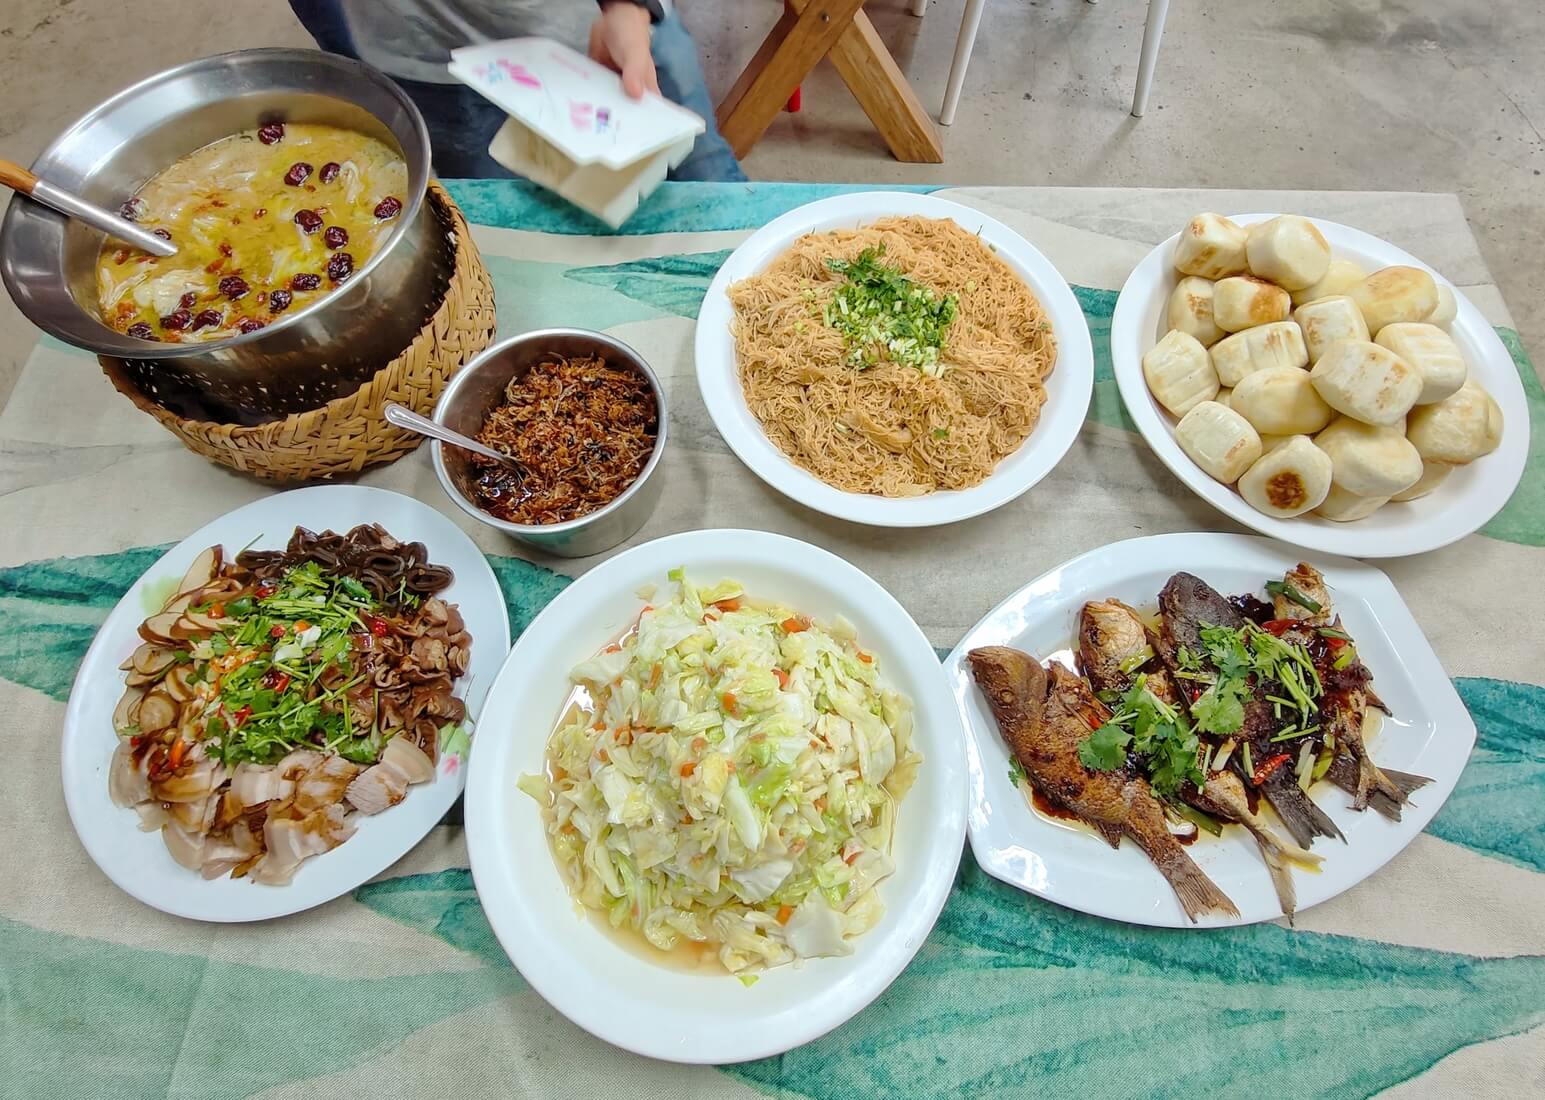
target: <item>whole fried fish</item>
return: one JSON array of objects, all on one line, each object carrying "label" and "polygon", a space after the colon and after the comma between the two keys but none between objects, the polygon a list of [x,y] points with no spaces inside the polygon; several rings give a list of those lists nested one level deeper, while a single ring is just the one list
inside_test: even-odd
[{"label": "whole fried fish", "polygon": [[1273,602],[1274,618],[1302,623],[1307,632],[1297,637],[1284,633],[1285,640],[1305,644],[1316,664],[1324,689],[1320,704],[1322,734],[1333,734],[1336,757],[1350,757],[1356,773],[1351,789],[1354,809],[1364,810],[1375,791],[1396,808],[1407,803],[1409,791],[1432,781],[1424,777],[1399,773],[1400,780],[1386,774],[1374,763],[1364,743],[1363,728],[1370,702],[1376,702],[1369,686],[1373,676],[1359,658],[1340,670],[1334,667],[1338,651],[1322,645],[1307,645],[1316,638],[1315,628],[1330,626],[1345,634],[1338,614],[1333,617],[1332,601],[1322,573],[1305,562],[1285,574],[1283,581],[1321,609],[1316,613],[1283,594],[1276,595]]},{"label": "whole fried fish", "polygon": [[[1126,693],[1141,674],[1146,676],[1145,685],[1160,701],[1185,709],[1168,671],[1157,656],[1158,642],[1137,611],[1116,599],[1086,603],[1080,614],[1078,636],[1080,664],[1096,692]],[[1187,803],[1210,814],[1245,827],[1256,840],[1285,916],[1292,916],[1296,907],[1296,892],[1288,865],[1289,861],[1317,869],[1323,858],[1278,835],[1265,820],[1251,810],[1243,783],[1231,772],[1220,770],[1209,773],[1201,790],[1187,785],[1180,795]]]},{"label": "whole fried fish", "polygon": [[[1160,592],[1159,601],[1162,625],[1157,637],[1160,654],[1171,669],[1179,668],[1182,647],[1207,667],[1209,663],[1201,636],[1203,626],[1219,626],[1238,630],[1246,624],[1243,615],[1227,599],[1196,576],[1183,572],[1173,575]],[[1298,785],[1292,768],[1279,767],[1264,779],[1260,789],[1300,846],[1306,848],[1320,835],[1346,839],[1335,824]],[[1252,684],[1249,696],[1243,700],[1244,723],[1236,736],[1250,746],[1252,758],[1264,762],[1278,750],[1270,741],[1278,728],[1271,705],[1260,686]]]},{"label": "whole fried fish", "polygon": [[1050,801],[1097,829],[1114,848],[1127,835],[1141,847],[1171,885],[1192,922],[1202,913],[1215,912],[1238,916],[1235,906],[1189,857],[1167,828],[1162,808],[1143,778],[1126,768],[1105,772],[1090,771],[1081,763],[1078,750],[1083,740],[1109,717],[1109,710],[1093,695],[1085,680],[1058,664],[1046,670],[1032,656],[1008,647],[983,647],[968,653],[971,668],[1002,732],[1033,786]]}]

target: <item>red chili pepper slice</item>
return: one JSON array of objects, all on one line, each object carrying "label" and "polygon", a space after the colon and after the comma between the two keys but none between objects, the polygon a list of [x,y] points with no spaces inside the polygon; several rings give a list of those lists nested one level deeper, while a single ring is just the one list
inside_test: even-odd
[{"label": "red chili pepper slice", "polygon": [[1279,637],[1289,630],[1298,625],[1297,620],[1285,619],[1269,620],[1262,624],[1262,628],[1275,636]]},{"label": "red chili pepper slice", "polygon": [[232,725],[239,728],[252,714],[252,708],[248,705],[244,705],[234,713]]},{"label": "red chili pepper slice", "polygon": [[370,632],[377,637],[384,637],[390,632],[390,627],[388,623],[385,619],[377,617],[371,617],[368,621]]},{"label": "red chili pepper slice", "polygon": [[1347,639],[1327,636],[1325,640],[1328,646],[1331,651],[1338,651],[1348,644]]},{"label": "red chili pepper slice", "polygon": [[265,599],[272,595],[277,589],[277,583],[270,580],[266,580],[259,583],[256,589],[257,596],[261,599]]},{"label": "red chili pepper slice", "polygon": [[264,676],[264,685],[279,693],[285,691],[291,681],[291,677],[287,674],[278,669],[271,668]]},{"label": "red chili pepper slice", "polygon": [[277,639],[283,637],[286,631],[284,626],[276,624],[270,628],[270,636]]},{"label": "red chili pepper slice", "polygon": [[1291,754],[1284,752],[1271,756],[1257,767],[1252,777],[1252,781],[1255,786],[1260,786],[1280,767],[1291,759]]}]

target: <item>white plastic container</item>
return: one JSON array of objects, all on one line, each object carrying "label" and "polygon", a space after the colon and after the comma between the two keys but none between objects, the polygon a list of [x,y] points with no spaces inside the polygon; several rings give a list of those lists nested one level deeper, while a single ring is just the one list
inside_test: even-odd
[{"label": "white plastic container", "polygon": [[499,163],[549,189],[615,228],[621,225],[689,152],[706,125],[698,115],[649,91],[638,101],[624,93],[619,75],[562,44],[544,38],[522,38],[453,50],[449,71],[512,116],[495,136],[488,153]]}]

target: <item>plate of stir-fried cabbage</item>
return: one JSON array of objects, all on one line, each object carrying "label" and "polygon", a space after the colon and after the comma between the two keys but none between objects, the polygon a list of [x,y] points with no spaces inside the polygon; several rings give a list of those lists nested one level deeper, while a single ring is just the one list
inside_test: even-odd
[{"label": "plate of stir-fried cabbage", "polygon": [[826,552],[781,536],[749,532],[698,532],[648,543],[599,567],[568,588],[530,627],[502,671],[483,714],[467,803],[468,844],[481,898],[504,948],[533,985],[574,1021],[612,1042],[651,1056],[697,1062],[734,1061],[786,1050],[839,1024],[883,990],[920,945],[943,903],[959,856],[965,801],[962,733],[934,652],[904,610],[870,578]]}]

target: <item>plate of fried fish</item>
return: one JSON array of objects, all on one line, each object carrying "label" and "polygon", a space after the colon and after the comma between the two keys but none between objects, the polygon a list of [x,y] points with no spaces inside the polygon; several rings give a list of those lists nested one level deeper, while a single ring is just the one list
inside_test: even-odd
[{"label": "plate of fried fish", "polygon": [[1017,590],[967,633],[945,664],[967,728],[971,794],[968,828],[974,856],[995,877],[1059,904],[1107,918],[1163,927],[1220,927],[1287,917],[1347,890],[1382,867],[1423,829],[1451,793],[1474,745],[1476,728],[1433,651],[1386,574],[1361,562],[1326,556],[1308,562],[1272,539],[1188,532],[1128,540],[1076,557]]}]

